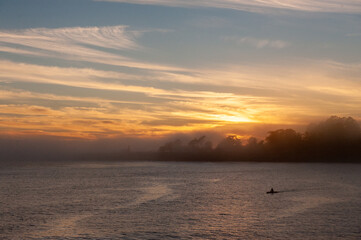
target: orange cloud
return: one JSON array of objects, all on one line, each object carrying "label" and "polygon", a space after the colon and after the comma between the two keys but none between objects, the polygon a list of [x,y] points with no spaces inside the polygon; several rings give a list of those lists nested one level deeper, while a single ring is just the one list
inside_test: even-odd
[{"label": "orange cloud", "polygon": [[[136,83],[143,76],[86,68],[67,68],[43,66],[5,61],[0,61],[0,84],[7,87],[0,90],[0,98],[4,104],[0,105],[0,128],[5,132],[34,133],[47,135],[89,138],[95,138],[106,136],[160,136],[176,132],[205,131],[211,129],[222,129],[226,132],[230,132],[227,126],[237,128],[241,125],[258,124],[300,124],[321,116],[336,114],[352,115],[358,119],[361,99],[359,82],[344,79],[340,80],[334,76],[342,76],[346,73],[358,74],[358,65],[344,65],[326,61],[312,67],[287,68],[264,67],[261,74],[256,67],[238,66],[230,66],[218,69],[201,69],[196,71],[188,69],[188,73],[175,73],[154,71],[153,75],[145,76],[146,79],[190,84],[195,83],[200,84],[204,90],[185,90],[179,87],[167,89],[160,84],[156,87],[146,87],[139,84],[122,83],[122,79],[130,79]],[[12,88],[10,83],[45,84],[62,85],[75,89],[72,94],[66,95],[35,92]],[[97,97],[77,94],[76,89],[92,89],[100,93]],[[123,93],[136,94],[131,99],[123,98]],[[114,93],[112,98],[107,97],[108,90]],[[236,91],[238,86],[245,87],[241,92]],[[65,103],[72,100],[72,106]],[[333,76],[328,75],[331,71]]]}]

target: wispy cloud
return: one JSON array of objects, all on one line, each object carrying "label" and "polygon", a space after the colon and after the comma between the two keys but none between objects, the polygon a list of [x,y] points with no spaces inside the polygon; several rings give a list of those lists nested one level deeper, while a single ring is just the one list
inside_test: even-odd
[{"label": "wispy cloud", "polygon": [[361,33],[350,33],[345,35],[348,37],[357,37],[361,36]]},{"label": "wispy cloud", "polygon": [[[359,76],[360,66],[329,61],[324,61],[320,63],[310,62],[313,67],[307,66],[303,68],[282,68],[271,66],[265,67],[236,66],[220,69],[199,69],[192,71],[188,69],[189,74],[161,72],[149,76],[126,74],[113,71],[97,70],[89,68],[70,68],[43,66],[5,61],[0,61],[0,86],[5,86],[0,92],[0,99],[3,104],[0,107],[0,127],[1,131],[26,132],[64,136],[75,136],[89,138],[94,138],[98,136],[123,134],[128,136],[163,135],[178,131],[193,131],[225,126],[230,124],[252,122],[282,123],[286,121],[294,123],[308,115],[327,115],[341,109],[357,118],[361,101],[359,96],[360,82],[340,80],[344,73]],[[72,89],[70,96],[53,93],[41,93],[14,89],[21,86],[24,82],[29,86],[33,83],[37,85],[46,84],[62,85]],[[165,84],[142,86],[139,82],[144,76],[146,80],[182,83],[168,88]],[[184,83],[191,85],[196,83],[201,85],[203,89],[184,87]],[[77,94],[78,89],[92,89],[92,91],[83,91],[82,95]],[[135,98],[121,97],[128,94],[134,94]],[[246,87],[238,93],[237,88],[241,86]],[[122,79],[133,80],[134,84],[130,81],[122,83]],[[87,93],[97,91],[96,97]],[[108,92],[116,93],[110,98]],[[328,76],[329,71],[333,76]],[[73,102],[70,106],[69,101]]]},{"label": "wispy cloud", "polygon": [[[133,59],[126,56],[119,51],[128,50],[144,50],[141,46],[136,43],[136,39],[146,31],[134,31],[128,30],[127,26],[109,26],[107,27],[85,27],[59,28],[55,29],[47,28],[39,28],[20,30],[0,30],[0,51],[16,54],[38,56],[56,58],[67,60],[83,61],[135,68],[156,70],[165,71],[181,71],[184,69],[165,65],[149,63]],[[155,29],[156,32],[165,32],[159,29]]]},{"label": "wispy cloud", "polygon": [[139,47],[134,40],[140,34],[137,32],[127,30],[127,26],[121,26],[97,27],[82,27],[60,28],[50,29],[52,28],[32,28],[32,29],[0,31],[0,41],[5,42],[22,45],[52,51],[58,51],[60,52],[66,49],[54,49],[54,46],[60,47],[61,46],[66,46],[69,44],[77,46],[83,46],[86,44],[98,47],[117,49],[135,49]]},{"label": "wispy cloud", "polygon": [[65,95],[59,95],[42,93],[38,93],[34,92],[8,88],[8,89],[0,90],[0,100],[5,101],[11,101],[15,102],[21,100],[31,101],[36,100],[55,101],[59,101],[63,102],[67,101],[89,103],[99,106],[104,106],[108,104],[136,104],[147,105],[151,103],[145,102],[138,100],[139,101],[123,100],[108,99],[97,97],[81,97]]},{"label": "wispy cloud", "polygon": [[[261,96],[280,97],[280,90],[285,95],[291,91],[298,91],[314,85],[329,87],[355,88],[359,87],[359,81],[353,81],[360,73],[360,64],[344,64],[332,61],[314,61],[308,60],[309,64],[304,66],[294,66],[290,65],[283,67],[273,65],[251,66],[230,66],[217,69],[196,69],[198,70],[187,69],[188,73],[178,73],[160,72],[151,74],[148,76],[128,74],[119,72],[90,69],[91,68],[71,68],[43,66],[32,64],[17,63],[4,60],[0,62],[0,72],[1,70],[0,82],[28,82],[44,84],[51,84],[62,85],[71,87],[128,92],[141,93],[150,97],[154,97],[180,100],[186,97],[205,98],[216,96],[219,98],[225,96],[227,98],[229,93],[224,94],[221,89],[229,87],[246,87],[242,92],[248,96]],[[170,88],[161,84],[157,87],[153,86],[142,86],[143,80],[150,81],[172,82],[191,85],[198,84],[204,89],[214,89],[210,91],[186,90],[181,86],[174,85]],[[122,80],[133,80],[134,84],[128,82],[123,84]],[[270,95],[270,91],[276,91],[275,95]],[[344,81],[345,76],[350,81]],[[218,87],[219,91],[214,92]],[[237,93],[236,88],[233,93]],[[261,67],[262,71],[258,71]],[[312,72],[311,76],[308,72]]]},{"label": "wispy cloud", "polygon": [[2,73],[0,81],[23,82],[27,82],[62,85],[73,87],[94,89],[107,90],[132,92],[145,93],[156,95],[168,95],[169,93],[163,90],[150,87],[135,86],[122,84],[115,81],[117,79],[123,79],[130,75],[115,72],[90,69],[70,68],[50,67],[31,64],[17,63],[6,61],[0,61],[0,70]]},{"label": "wispy cloud", "polygon": [[301,11],[320,12],[361,13],[361,2],[358,0],[320,0],[316,1],[312,0],[271,0],[267,1],[261,0],[195,0],[191,1],[179,0],[95,0],[97,1],[120,2],[124,3],[162,5],[176,7],[202,7],[225,8],[246,11],[255,11],[259,12],[265,11],[268,7],[268,11],[272,9],[284,9]]},{"label": "wispy cloud", "polygon": [[[198,130],[226,124],[230,122],[244,122],[257,121],[251,118],[255,115],[251,109],[259,107],[264,103],[259,103],[260,97],[243,96],[232,93],[219,91],[203,91],[175,89],[168,89],[120,84],[115,79],[126,77],[120,73],[86,69],[51,67],[5,61],[1,61],[0,68],[1,75],[0,80],[3,84],[16,82],[20,84],[24,82],[42,84],[53,84],[79,88],[91,88],[100,91],[119,91],[119,95],[125,92],[130,92],[144,95],[156,99],[163,99],[161,105],[156,101],[149,101],[144,104],[142,97],[129,101],[114,99],[109,100],[105,97],[92,97],[68,96],[40,93],[7,88],[0,91],[2,102],[7,104],[0,105],[0,129],[15,131],[37,131],[46,134],[64,136],[78,136],[90,138],[106,132],[108,135],[121,133],[131,135],[137,134],[154,135],[169,133],[176,131],[187,131]],[[86,102],[88,107],[84,107],[80,104],[72,103],[72,107],[68,107],[67,101]],[[171,118],[183,124],[180,127],[170,123],[168,125],[166,120]],[[84,124],[79,120],[91,120],[93,124]],[[58,101],[54,110],[52,101]],[[149,123],[154,123],[154,127],[150,127]],[[112,126],[109,122],[117,123]]]},{"label": "wispy cloud", "polygon": [[291,44],[285,41],[279,40],[262,39],[251,37],[242,37],[230,36],[226,36],[221,39],[227,42],[232,42],[240,45],[242,44],[246,44],[260,49],[263,48],[272,48],[281,49],[289,46]]}]

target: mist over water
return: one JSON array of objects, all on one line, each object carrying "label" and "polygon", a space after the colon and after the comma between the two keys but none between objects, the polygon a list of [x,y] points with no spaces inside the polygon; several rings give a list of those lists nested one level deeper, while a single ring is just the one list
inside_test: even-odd
[{"label": "mist over water", "polygon": [[[207,163],[157,162],[126,162],[113,164],[102,164],[86,163],[63,166],[8,168],[0,170],[0,238],[9,239],[197,239],[268,239],[359,239],[361,235],[361,165],[353,164],[299,164],[277,163]],[[271,195],[265,193],[272,187],[280,193]]]}]

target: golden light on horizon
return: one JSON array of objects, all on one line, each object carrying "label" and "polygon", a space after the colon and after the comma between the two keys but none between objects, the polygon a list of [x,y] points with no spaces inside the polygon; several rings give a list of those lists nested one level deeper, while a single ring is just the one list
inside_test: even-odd
[{"label": "golden light on horizon", "polygon": [[225,123],[231,122],[232,123],[240,123],[244,122],[247,123],[254,122],[258,122],[256,121],[243,116],[237,115],[239,116],[229,115],[214,115],[214,119],[216,119],[221,121]]}]

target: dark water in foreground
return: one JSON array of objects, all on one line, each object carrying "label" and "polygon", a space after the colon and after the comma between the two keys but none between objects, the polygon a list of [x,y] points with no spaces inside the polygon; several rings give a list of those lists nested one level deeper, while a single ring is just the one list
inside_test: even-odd
[{"label": "dark water in foreground", "polygon": [[[345,164],[291,164],[261,163],[174,163],[138,162],[140,163],[96,164],[87,164],[57,167],[18,168],[0,170],[0,238],[8,239],[205,239],[361,239],[361,165]],[[273,195],[265,193],[272,187],[281,192]]]}]

